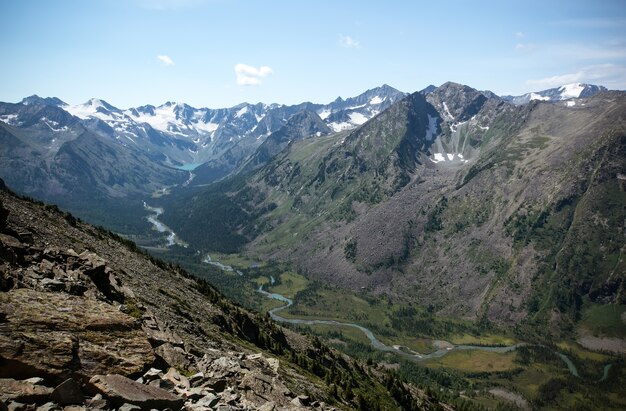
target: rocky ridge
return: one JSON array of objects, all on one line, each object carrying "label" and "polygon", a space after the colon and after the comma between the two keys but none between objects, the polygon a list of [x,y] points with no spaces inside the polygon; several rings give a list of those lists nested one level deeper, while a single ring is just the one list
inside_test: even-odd
[{"label": "rocky ridge", "polygon": [[[253,315],[227,301],[206,283],[190,277],[177,268],[152,259],[138,252],[130,242],[120,243],[120,239],[103,230],[86,225],[52,206],[45,206],[18,199],[3,190],[0,201],[0,409],[76,410],[83,409],[287,410],[352,408],[370,401],[366,394],[383,396],[384,408],[393,409],[402,406],[386,393],[379,380],[382,371],[365,367],[309,339],[278,327],[265,318]],[[406,398],[412,398],[410,407],[430,407],[435,402],[409,386],[399,383]],[[328,386],[317,376],[336,376],[337,382]]]}]

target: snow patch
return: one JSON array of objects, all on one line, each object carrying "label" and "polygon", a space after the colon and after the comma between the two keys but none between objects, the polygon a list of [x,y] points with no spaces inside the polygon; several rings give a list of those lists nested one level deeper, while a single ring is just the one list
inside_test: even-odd
[{"label": "snow patch", "polygon": [[463,163],[467,163],[469,161],[465,159],[463,155],[459,153],[435,153],[433,154],[434,160],[433,158],[429,159],[434,163],[453,161],[459,161]]},{"label": "snow patch", "polygon": [[7,114],[9,115],[4,115],[0,116],[0,121],[2,121],[10,125],[16,125],[18,116],[17,114]]},{"label": "snow patch", "polygon": [[138,116],[133,116],[136,122],[149,124],[154,129],[166,132],[170,132],[171,126],[179,127],[183,127],[184,125],[181,121],[177,119],[175,114],[171,107],[166,105],[158,107],[154,110],[154,115],[146,113],[142,113]]},{"label": "snow patch", "polygon": [[248,112],[248,107],[246,106],[242,108],[236,113],[236,117],[239,118]]},{"label": "snow patch", "polygon": [[458,128],[468,122],[466,121],[464,122],[460,122],[452,124],[450,126],[451,131],[454,133],[458,131]]},{"label": "snow patch", "polygon": [[540,94],[534,93],[530,93],[530,100],[533,101],[531,100],[549,101],[550,99],[550,97],[546,96],[541,96]]},{"label": "snow patch", "polygon": [[362,124],[368,121],[368,118],[362,114],[357,112],[354,112],[349,114],[350,119],[353,124],[361,125]]},{"label": "snow patch", "polygon": [[354,128],[354,124],[347,122],[333,122],[328,125],[334,130],[332,131],[338,132],[349,129]]},{"label": "snow patch", "polygon": [[66,126],[62,127],[59,127],[59,123],[53,120],[51,120],[45,117],[44,117],[40,120],[45,124],[46,124],[51,131],[56,132],[64,132],[69,130],[70,129]]},{"label": "snow patch", "polygon": [[318,113],[318,114],[321,119],[324,120],[330,116],[331,112],[331,110],[327,109],[325,109]]},{"label": "snow patch", "polygon": [[344,110],[353,110],[366,107],[367,103],[363,104],[356,106],[348,107]]},{"label": "snow patch", "polygon": [[443,106],[447,116],[453,119],[454,119],[454,117],[451,113],[446,103],[447,102],[443,102]]},{"label": "snow patch", "polygon": [[[82,119],[87,119],[91,117],[95,117],[107,122],[112,121],[116,121],[119,116],[116,116],[107,109],[102,101],[103,100],[92,98],[85,103],[73,106],[67,105],[62,107],[64,110],[73,115]],[[101,107],[102,111],[98,111]]]},{"label": "snow patch", "polygon": [[570,84],[564,85],[558,89],[561,93],[561,99],[565,100],[569,98],[579,98],[581,93],[584,89],[584,85],[580,83],[574,83]]},{"label": "snow patch", "polygon": [[202,122],[199,122],[195,124],[195,128],[199,130],[205,131],[211,133],[209,132],[213,132],[218,129],[219,125],[219,124],[211,122],[206,123]]},{"label": "snow patch", "polygon": [[571,100],[566,102],[567,107],[571,107],[575,106],[576,103],[574,103],[576,102]]},{"label": "snow patch", "polygon": [[382,99],[378,96],[374,96],[369,102],[369,104],[374,105],[380,104],[385,100],[383,99]]}]

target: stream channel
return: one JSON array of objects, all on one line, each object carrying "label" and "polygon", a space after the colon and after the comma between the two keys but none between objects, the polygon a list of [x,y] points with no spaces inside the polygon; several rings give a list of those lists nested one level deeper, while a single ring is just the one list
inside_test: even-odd
[{"label": "stream channel", "polygon": [[[358,324],[329,320],[300,319],[283,317],[277,314],[280,311],[288,308],[293,304],[292,300],[280,294],[264,291],[261,285],[257,291],[268,298],[277,300],[285,303],[285,305],[271,309],[268,313],[272,319],[278,322],[291,324],[314,325],[318,324],[348,327],[356,328],[365,334],[370,341],[373,348],[382,351],[394,353],[405,358],[415,361],[422,361],[434,358],[440,358],[453,351],[468,350],[479,350],[500,353],[504,353],[512,351],[528,343],[522,343],[506,346],[486,346],[464,345],[455,345],[449,344],[446,348],[441,348],[429,354],[423,354],[411,350],[411,353],[402,350],[400,346],[389,346],[378,340],[371,330]],[[570,373],[575,377],[579,377],[577,369],[569,357],[562,353],[555,352],[565,363]],[[603,376],[597,381],[602,382],[608,378],[608,372],[613,364],[606,364],[603,369]]]},{"label": "stream channel", "polygon": [[169,247],[177,244],[187,248],[187,245],[184,241],[180,240],[174,231],[157,219],[164,212],[163,208],[159,207],[153,207],[149,206],[145,201],[143,204],[145,209],[153,214],[147,216],[147,220],[153,225],[154,229],[160,233],[167,233],[167,239],[166,237],[167,245],[165,246]]}]

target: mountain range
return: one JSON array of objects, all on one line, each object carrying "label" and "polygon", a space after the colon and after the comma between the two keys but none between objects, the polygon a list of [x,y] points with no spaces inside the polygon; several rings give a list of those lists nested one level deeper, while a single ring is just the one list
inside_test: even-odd
[{"label": "mountain range", "polygon": [[[207,184],[220,179],[243,167],[255,167],[282,149],[286,141],[309,137],[307,127],[295,125],[300,118],[289,119],[303,111],[316,115],[320,134],[350,130],[363,124],[403,98],[406,94],[384,84],[352,98],[339,98],[328,104],[303,103],[290,106],[275,104],[241,104],[224,109],[195,108],[183,103],[168,102],[159,106],[148,105],[122,110],[100,99],[91,99],[84,104],[70,105],[55,97],[42,98],[35,95],[24,98],[19,104],[0,103],[0,133],[3,141],[0,157],[0,175],[17,191],[58,204],[94,222],[107,224],[122,232],[140,231],[148,228],[135,211],[129,219],[110,219],[101,209],[130,210],[142,210],[143,199],[151,194],[185,182],[191,177],[187,170],[193,169],[194,184]],[[558,100],[568,97],[586,96],[601,91],[601,86],[579,85],[563,86],[569,92],[559,94],[557,89],[535,93],[543,99]],[[290,128],[289,136],[264,154],[278,136]],[[507,99],[517,104],[531,98],[526,95]],[[432,92],[436,87],[428,86],[422,93]],[[263,144],[273,132],[279,133]]]},{"label": "mountain range", "polygon": [[163,198],[164,220],[197,249],[205,251],[242,252],[259,259],[293,262],[305,276],[358,292],[431,306],[440,314],[511,325],[521,322],[531,327],[558,323],[557,334],[564,324],[576,324],[583,299],[606,303],[623,303],[624,262],[623,258],[624,184],[626,128],[622,114],[626,106],[626,95],[622,92],[602,92],[588,98],[552,103],[533,101],[524,105],[513,105],[500,98],[457,83],[447,83],[427,94],[413,93],[355,130],[291,142],[262,168],[247,170],[210,187],[185,188]]},{"label": "mountain range", "polygon": [[[620,390],[626,374],[621,358],[626,350],[624,227],[626,211],[626,93],[578,83],[511,98],[450,82],[407,94],[385,85],[345,100],[340,98],[328,104],[271,105],[246,103],[227,109],[197,109],[179,102],[121,110],[97,98],[73,107],[56,98],[28,97],[18,104],[0,103],[0,177],[21,194],[53,202],[87,220],[107,227],[94,228],[55,208],[0,194],[14,219],[0,228],[3,299],[6,306],[39,301],[31,292],[60,292],[106,303],[132,315],[150,305],[150,315],[141,315],[143,325],[161,335],[151,350],[166,363],[183,357],[210,373],[234,359],[238,354],[224,353],[215,367],[199,359],[215,347],[196,326],[206,325],[240,349],[254,345],[289,361],[284,374],[270,373],[278,384],[307,384],[300,372],[312,374],[313,397],[335,402],[341,407],[367,408],[358,396],[401,407],[408,403],[432,406],[436,396],[392,379],[399,375],[449,395],[476,396],[480,407],[498,394],[524,408],[595,408],[599,402],[614,410],[624,406]],[[207,284],[144,254],[129,239],[148,251],[184,266],[242,304],[323,337],[333,347],[399,372],[368,370],[295,333],[281,331],[266,317],[256,317],[233,305]],[[261,390],[235,371],[237,388],[215,396],[239,406]],[[194,344],[178,344],[178,355],[155,351],[172,329]],[[0,315],[0,328],[16,331],[27,320],[14,313]],[[272,400],[283,406],[293,398],[282,391]],[[23,352],[6,342],[17,361],[24,361]],[[346,366],[332,372],[326,365],[339,360]],[[284,335],[293,351],[280,353]],[[141,379],[168,379],[143,373]],[[267,371],[251,367],[266,380]],[[74,297],[50,296],[50,302]],[[296,400],[302,406],[312,396]]]},{"label": "mountain range", "polygon": [[[574,83],[537,92],[526,93],[520,96],[502,96],[503,99],[517,105],[525,104],[532,100],[549,101],[562,101],[575,99],[579,98],[590,97],[599,92],[608,90],[605,88],[606,87],[580,83]],[[571,101],[567,104],[575,104],[575,101]]]},{"label": "mountain range", "polygon": [[169,102],[157,107],[150,105],[121,110],[100,99],[91,99],[83,104],[71,106],[56,98],[27,97],[19,104],[0,103],[0,131],[3,141],[0,159],[0,173],[8,185],[22,193],[54,202],[94,222],[111,224],[119,231],[142,230],[134,217],[125,222],[115,221],[99,212],[104,208],[141,210],[142,199],[160,189],[181,183],[189,178],[189,172],[181,170],[203,165],[195,173],[196,183],[208,183],[225,176],[234,170],[264,142],[268,135],[286,125],[289,118],[305,109],[321,117],[330,131],[357,127],[403,97],[403,93],[385,85],[348,99],[339,98],[328,104],[303,103],[295,106],[256,104],[245,103],[226,109],[197,109],[183,103]]}]

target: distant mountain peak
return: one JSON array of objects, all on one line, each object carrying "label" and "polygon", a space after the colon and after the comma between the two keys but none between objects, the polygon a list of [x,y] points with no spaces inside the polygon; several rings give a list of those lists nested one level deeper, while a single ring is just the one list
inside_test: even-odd
[{"label": "distant mountain peak", "polygon": [[431,93],[438,88],[437,87],[437,86],[431,84],[429,85],[420,91],[421,94],[425,96]]},{"label": "distant mountain peak", "polygon": [[502,96],[503,99],[515,105],[522,105],[534,100],[547,101],[560,101],[578,98],[590,97],[602,91],[607,91],[606,87],[579,82],[577,83],[572,83],[553,88],[540,91],[527,93],[519,96]]},{"label": "distant mountain peak", "polygon": [[107,111],[113,112],[117,112],[121,111],[117,108],[113,106],[104,100],[97,98],[92,98],[83,104],[83,106],[87,107],[92,106],[95,110],[104,109]]},{"label": "distant mountain peak", "polygon": [[375,90],[379,90],[387,92],[399,92],[399,90],[385,83],[384,84],[374,89]]},{"label": "distant mountain peak", "polygon": [[450,81],[448,81],[443,84],[436,89],[439,90],[448,90],[446,89],[457,90],[467,92],[474,92],[479,91],[469,86],[463,84]]},{"label": "distant mountain peak", "polygon": [[34,94],[21,100],[21,104],[28,105],[43,105],[62,106],[67,104],[56,97],[49,97],[43,98],[37,95],[38,94]]}]

